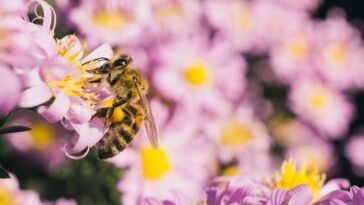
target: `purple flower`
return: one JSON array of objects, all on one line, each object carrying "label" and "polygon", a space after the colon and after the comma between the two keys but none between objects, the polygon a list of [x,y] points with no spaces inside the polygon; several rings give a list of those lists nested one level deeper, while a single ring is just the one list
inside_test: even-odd
[{"label": "purple flower", "polygon": [[0,95],[0,115],[4,114],[10,111],[17,106],[18,102],[20,96],[21,86],[20,80],[13,71],[6,67],[0,64],[0,84],[1,88]]}]

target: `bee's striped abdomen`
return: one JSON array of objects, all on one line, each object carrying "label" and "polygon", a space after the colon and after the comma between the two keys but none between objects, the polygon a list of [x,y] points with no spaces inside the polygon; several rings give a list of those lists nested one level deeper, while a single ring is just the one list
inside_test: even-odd
[{"label": "bee's striped abdomen", "polygon": [[143,114],[142,110],[135,107],[131,105],[127,105],[122,109],[125,114],[125,116],[122,121],[112,123],[108,131],[101,140],[97,143],[96,147],[98,151],[99,159],[103,159],[112,157],[118,154],[124,149],[126,148],[128,144],[132,141],[139,130],[143,121]]}]

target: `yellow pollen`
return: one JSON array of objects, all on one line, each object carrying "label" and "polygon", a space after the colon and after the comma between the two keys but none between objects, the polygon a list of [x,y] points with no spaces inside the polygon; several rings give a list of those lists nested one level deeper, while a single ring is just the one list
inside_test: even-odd
[{"label": "yellow pollen", "polygon": [[5,189],[3,188],[5,187],[0,187],[0,204],[3,205],[16,205],[14,197],[12,193]]},{"label": "yellow pollen", "polygon": [[274,184],[271,185],[271,188],[291,189],[302,184],[306,184],[315,198],[319,196],[319,192],[325,181],[326,177],[324,174],[319,173],[317,167],[309,170],[306,165],[303,166],[299,169],[296,168],[296,164],[291,160],[286,160],[288,161],[283,162],[280,173],[276,171]]},{"label": "yellow pollen", "polygon": [[85,100],[85,101],[91,105],[95,104],[94,103],[98,98],[96,94],[95,93],[91,93],[85,92],[84,87],[84,86],[86,79],[76,79],[72,76],[70,75],[66,75],[63,80],[59,81],[54,81],[47,79],[46,80],[48,86],[52,88],[56,88],[60,90],[67,95],[73,97],[80,97]]},{"label": "yellow pollen", "polygon": [[39,150],[45,149],[51,146],[55,139],[55,135],[54,131],[50,125],[45,123],[36,123],[32,125],[31,135],[33,140],[34,147]]},{"label": "yellow pollen", "polygon": [[319,89],[315,91],[311,99],[311,103],[312,107],[316,109],[320,109],[324,107],[327,103],[327,95],[328,95],[326,91],[322,89]]},{"label": "yellow pollen", "polygon": [[145,178],[151,180],[157,180],[161,178],[166,172],[170,170],[171,167],[169,162],[168,159],[166,152],[160,148],[156,149],[149,147],[148,147],[141,150],[141,158],[143,173]]},{"label": "yellow pollen", "polygon": [[201,64],[193,64],[185,70],[184,75],[187,82],[194,86],[201,86],[205,84],[208,80],[208,72],[205,66]]},{"label": "yellow pollen", "polygon": [[245,145],[251,141],[254,137],[253,133],[251,131],[246,125],[236,122],[226,124],[222,129],[221,134],[221,143],[226,146],[233,147],[241,147]]},{"label": "yellow pollen", "polygon": [[[122,112],[121,107],[117,107],[114,111],[114,112],[111,119],[112,122],[117,122],[121,121],[124,117],[124,113]],[[112,99],[108,99],[103,102],[102,105],[106,107],[111,107],[113,103],[113,99],[111,98]]]},{"label": "yellow pollen", "polygon": [[288,49],[289,51],[295,58],[300,59],[304,57],[307,53],[307,45],[306,41],[302,38],[293,38],[288,44]]},{"label": "yellow pollen", "polygon": [[115,30],[119,29],[127,23],[128,21],[127,17],[122,13],[119,11],[98,11],[93,15],[92,20],[93,21],[95,25],[108,29]]}]

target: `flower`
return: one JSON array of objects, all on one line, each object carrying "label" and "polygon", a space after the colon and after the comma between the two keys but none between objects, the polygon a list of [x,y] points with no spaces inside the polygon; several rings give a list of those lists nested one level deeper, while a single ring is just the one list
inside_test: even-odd
[{"label": "flower", "polygon": [[242,104],[239,108],[224,116],[217,117],[206,122],[203,128],[207,136],[216,146],[217,153],[222,163],[226,164],[236,160],[242,164],[240,164],[244,171],[255,170],[259,167],[260,168],[266,167],[270,164],[268,154],[270,147],[270,137],[264,124],[254,117],[252,109],[248,106]]},{"label": "flower", "polygon": [[22,190],[20,189],[18,181],[15,176],[11,174],[11,178],[9,179],[4,180],[0,180],[0,204],[9,205],[40,205],[43,203],[41,203],[39,195],[35,191],[29,190]]},{"label": "flower", "polygon": [[1,72],[0,79],[0,84],[2,88],[2,90],[0,93],[0,115],[4,114],[12,110],[17,106],[20,95],[21,87],[20,79],[8,68],[4,66],[0,65],[0,74]]},{"label": "flower", "polygon": [[91,47],[104,43],[108,43],[112,45],[131,45],[139,43],[140,39],[138,36],[144,35],[142,20],[145,18],[145,6],[142,1],[127,1],[109,0],[102,3],[96,0],[92,1],[86,0],[88,1],[81,1],[80,5],[71,9],[69,16],[69,20],[77,27],[81,34],[83,34],[87,42],[89,43]]},{"label": "flower", "polygon": [[231,43],[234,48],[242,51],[259,52],[266,49],[267,45],[260,37],[257,32],[257,27],[260,25],[255,23],[255,16],[250,2],[244,1],[240,1],[236,0],[232,1],[226,1],[218,0],[216,1],[205,1],[204,4],[206,16],[209,22],[214,28],[218,29],[220,35],[225,38]]},{"label": "flower", "polygon": [[343,137],[348,128],[348,125],[353,115],[354,108],[344,95],[336,91],[331,89],[320,82],[315,80],[303,80],[295,83],[291,88],[289,96],[290,106],[294,112],[298,114],[303,120],[314,126],[323,135],[332,138],[338,138]]},{"label": "flower", "polygon": [[364,136],[361,134],[357,134],[355,135],[350,137],[345,147],[345,154],[346,156],[350,161],[353,167],[353,169],[357,175],[362,176],[364,175],[364,159],[361,153],[364,146]]},{"label": "flower", "polygon": [[148,145],[145,134],[141,131],[129,148],[125,149],[122,153],[108,160],[120,167],[129,167],[128,171],[119,182],[118,188],[122,193],[122,202],[125,204],[139,204],[143,198],[150,197],[154,197],[159,200],[168,199],[173,199],[176,192],[183,194],[186,200],[192,201],[198,198],[203,192],[203,186],[213,171],[212,167],[214,163],[211,157],[213,153],[210,147],[196,132],[194,123],[184,120],[187,119],[183,112],[178,111],[166,125],[168,114],[165,107],[153,101],[151,105],[155,115],[156,123],[159,127],[158,131],[159,141],[158,149],[154,149]]},{"label": "flower", "polygon": [[362,46],[362,42],[359,31],[355,29],[346,22],[345,18],[335,13],[323,22],[318,22],[315,27],[316,49],[315,54],[317,52],[315,61],[316,67],[319,73],[327,84],[335,89],[344,90],[362,88],[363,84],[362,80],[364,62],[362,56],[364,52],[364,47]]},{"label": "flower", "polygon": [[10,124],[20,125],[30,127],[32,131],[8,134],[5,138],[16,151],[19,152],[22,157],[27,158],[28,161],[32,161],[34,164],[39,165],[48,169],[53,169],[62,165],[66,162],[64,154],[62,150],[67,138],[70,138],[73,134],[72,132],[68,131],[59,124],[52,124],[48,122],[40,115],[36,112],[29,110],[19,110],[12,115],[14,119]]},{"label": "flower", "polygon": [[[160,45],[156,53],[155,60],[160,63],[156,68],[155,72],[152,77],[153,82],[155,86],[161,94],[178,102],[195,108],[197,111],[205,110],[209,112],[222,113],[230,106],[227,100],[233,101],[238,101],[242,96],[244,92],[245,80],[244,76],[246,64],[244,60],[238,53],[232,52],[224,41],[218,41],[209,46],[205,35],[170,42]],[[169,52],[172,50],[180,51],[179,53]]]}]

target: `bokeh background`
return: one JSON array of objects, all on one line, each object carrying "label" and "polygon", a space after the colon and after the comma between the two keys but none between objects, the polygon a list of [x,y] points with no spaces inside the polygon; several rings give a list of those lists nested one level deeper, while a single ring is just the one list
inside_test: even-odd
[{"label": "bokeh background", "polygon": [[[108,160],[98,160],[94,149],[84,158],[77,160],[70,159],[63,151],[63,146],[74,134],[74,130],[67,130],[61,122],[51,123],[38,114],[35,109],[16,108],[7,124],[22,125],[32,128],[31,131],[5,135],[0,137],[0,162],[18,181],[21,190],[32,190],[34,195],[46,203],[67,204],[139,204],[143,197],[173,198],[175,192],[181,193],[189,199],[198,201],[204,198],[204,190],[214,177],[250,174],[262,176],[272,176],[284,159],[292,159],[301,164],[317,168],[329,178],[348,178],[353,185],[364,186],[364,116],[364,48],[363,39],[364,25],[362,8],[359,1],[328,0],[324,1],[314,0],[247,0],[161,0],[148,2],[141,0],[94,0],[74,1],[56,0],[47,2],[53,6],[57,15],[55,38],[60,39],[67,35],[75,34],[90,52],[104,43],[111,45],[115,51],[127,54],[133,58],[133,65],[140,70],[151,86],[148,96],[157,125],[160,149],[155,151],[149,147],[145,131],[141,130],[129,147],[118,156]],[[114,119],[120,117],[117,110]],[[0,186],[0,200],[3,192]]]}]

